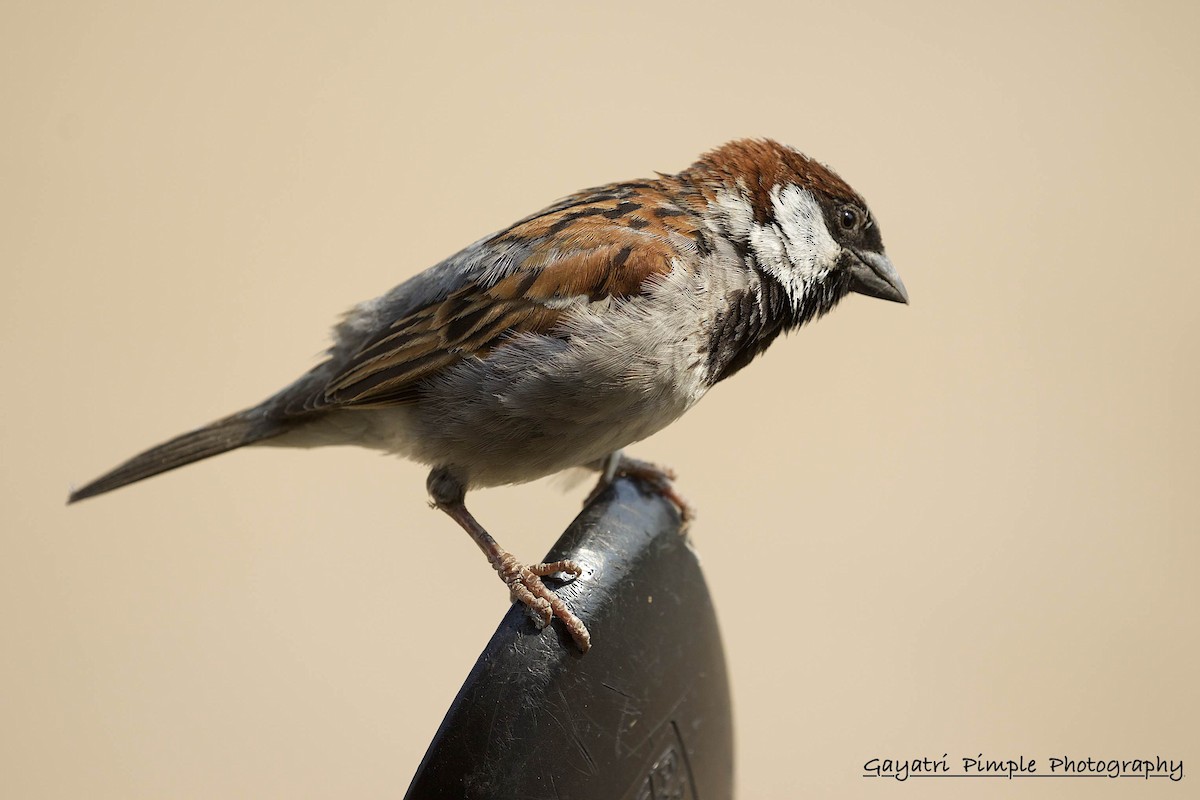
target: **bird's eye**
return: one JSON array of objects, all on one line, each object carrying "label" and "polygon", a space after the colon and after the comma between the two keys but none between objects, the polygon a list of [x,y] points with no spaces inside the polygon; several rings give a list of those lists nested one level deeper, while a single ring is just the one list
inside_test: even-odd
[{"label": "bird's eye", "polygon": [[839,216],[839,223],[844,230],[851,230],[856,227],[859,221],[859,214],[852,208],[846,207],[841,210]]}]

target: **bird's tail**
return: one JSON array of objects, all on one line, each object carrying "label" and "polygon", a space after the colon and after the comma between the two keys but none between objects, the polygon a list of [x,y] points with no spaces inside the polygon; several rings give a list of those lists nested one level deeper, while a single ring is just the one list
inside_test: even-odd
[{"label": "bird's tail", "polygon": [[282,434],[292,426],[278,420],[270,419],[259,407],[236,413],[196,430],[179,436],[135,456],[97,479],[74,491],[69,496],[68,503],[73,503],[215,455]]}]

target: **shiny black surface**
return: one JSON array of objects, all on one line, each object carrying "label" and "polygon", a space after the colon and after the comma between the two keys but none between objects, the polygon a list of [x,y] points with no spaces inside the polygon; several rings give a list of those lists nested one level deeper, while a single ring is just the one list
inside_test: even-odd
[{"label": "shiny black surface", "polygon": [[696,798],[727,800],[732,797],[733,755],[731,708],[723,653],[711,600],[694,553],[680,532],[678,515],[670,503],[621,478],[575,520],[546,557],[547,561],[569,558],[584,566],[583,577],[557,590],[592,631],[593,648],[582,656],[556,620],[551,630],[538,632],[523,607],[512,606],[467,678],[414,777],[406,798],[519,798],[557,800]]}]

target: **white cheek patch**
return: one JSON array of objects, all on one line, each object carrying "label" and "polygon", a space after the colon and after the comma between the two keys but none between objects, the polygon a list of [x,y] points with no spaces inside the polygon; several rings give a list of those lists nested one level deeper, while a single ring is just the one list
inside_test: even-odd
[{"label": "white cheek patch", "polygon": [[795,305],[795,299],[801,295],[804,285],[802,278],[789,262],[789,254],[782,233],[776,225],[763,225],[755,224],[750,232],[749,243],[760,266],[779,281],[787,290]]},{"label": "white cheek patch", "polygon": [[783,235],[783,243],[792,266],[807,284],[824,279],[837,262],[841,249],[828,231],[820,205],[811,193],[799,187],[792,185],[772,191],[772,202],[775,207],[777,224]]},{"label": "white cheek patch", "polygon": [[755,221],[753,210],[743,197],[729,192],[719,192],[712,206],[730,235],[747,241],[759,266],[777,280],[786,289],[794,309],[801,307],[807,289],[825,278],[835,265],[841,249],[828,232],[820,205],[810,192],[794,185],[774,188],[771,193],[775,222],[764,226]]}]

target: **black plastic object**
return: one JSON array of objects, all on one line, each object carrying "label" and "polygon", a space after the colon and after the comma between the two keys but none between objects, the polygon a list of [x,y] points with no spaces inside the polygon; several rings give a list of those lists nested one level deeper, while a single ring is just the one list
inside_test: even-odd
[{"label": "black plastic object", "polygon": [[550,630],[538,631],[522,606],[512,606],[466,679],[413,778],[406,798],[519,798],[526,800],[650,800],[695,798],[729,800],[733,791],[733,743],[731,707],[723,652],[712,603],[695,555],[679,530],[679,517],[670,503],[627,479],[619,479],[572,523],[545,560],[574,559],[585,569],[581,577],[556,589],[589,628],[594,646],[582,655],[556,619]]}]

